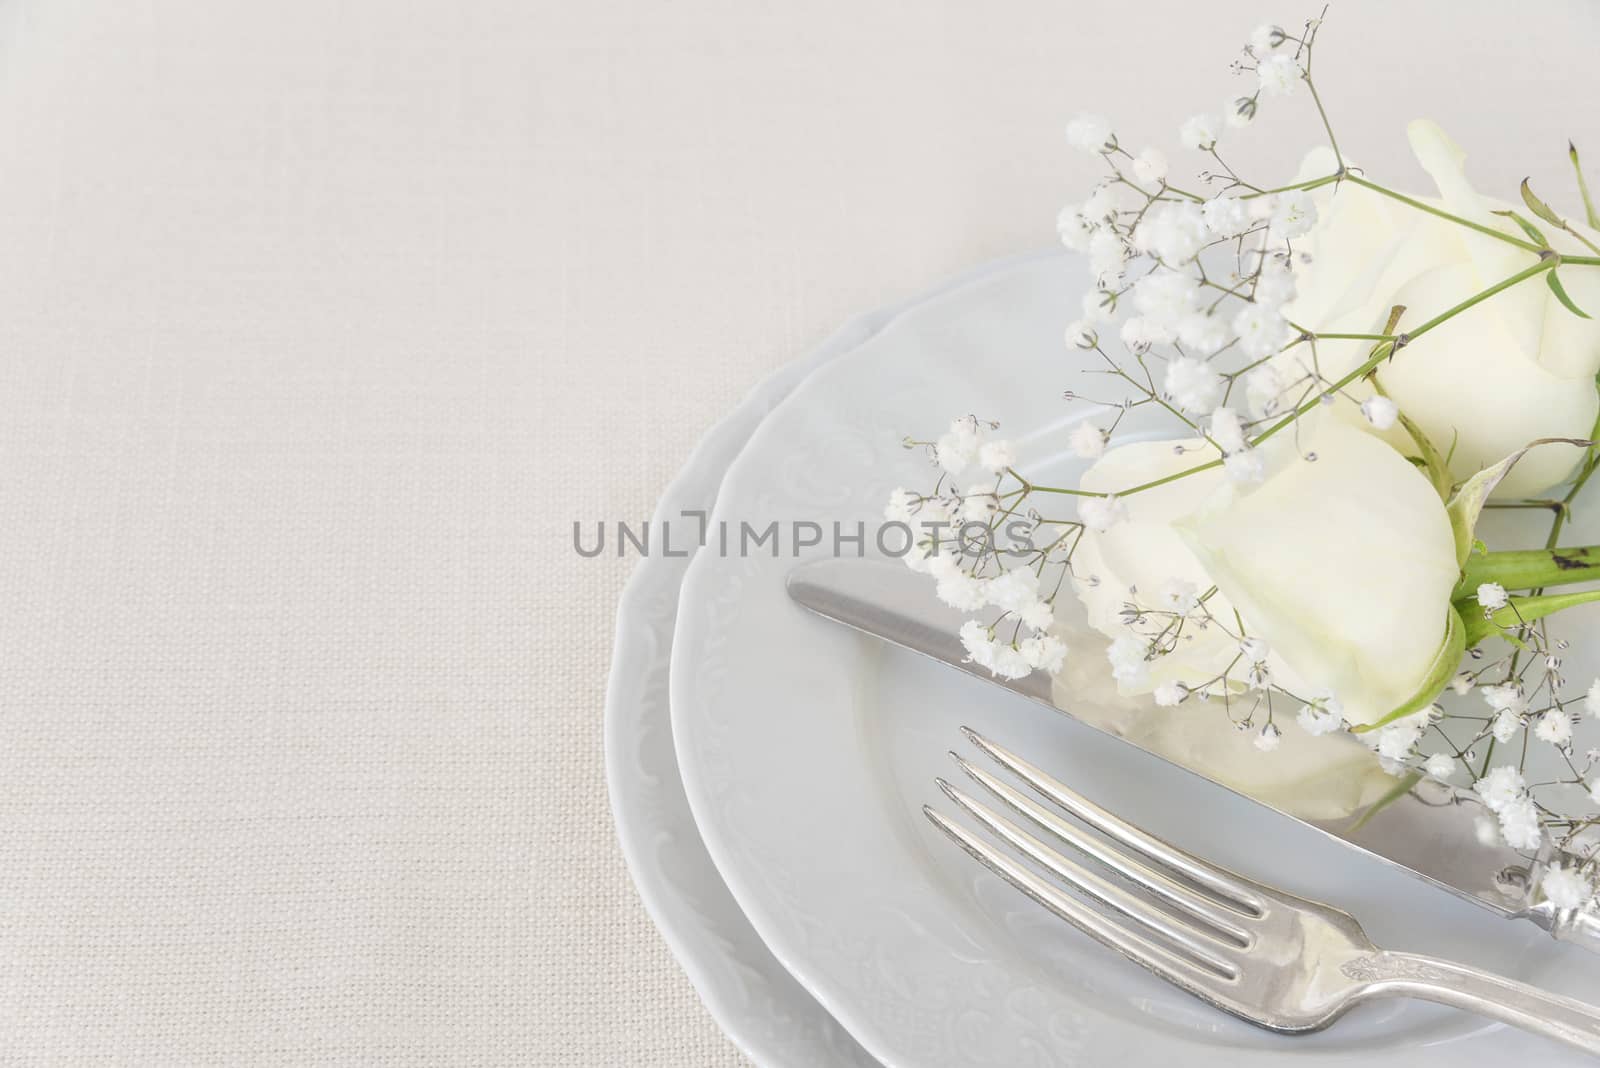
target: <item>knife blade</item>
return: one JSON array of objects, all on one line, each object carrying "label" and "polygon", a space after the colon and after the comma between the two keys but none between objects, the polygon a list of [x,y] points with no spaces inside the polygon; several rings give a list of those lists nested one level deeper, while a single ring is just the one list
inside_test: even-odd
[{"label": "knife blade", "polygon": [[[1503,844],[1484,845],[1475,834],[1475,818],[1485,810],[1470,792],[1429,781],[1425,792],[1415,788],[1380,806],[1337,819],[1308,818],[1290,813],[1256,797],[1242,796],[1505,917],[1531,921],[1557,938],[1600,953],[1600,920],[1590,913],[1555,909],[1548,901],[1534,900],[1537,870],[1557,858],[1542,855],[1532,871],[1524,857]],[[818,615],[919,654],[1047,706],[1099,731],[1105,728],[1057,702],[1049,677],[1037,672],[1016,680],[999,678],[969,660],[957,632],[964,617],[935,599],[929,580],[894,561],[829,558],[798,564],[787,576],[787,592],[795,602]],[[1170,757],[1121,735],[1112,735],[1172,764]],[[1192,767],[1185,768],[1222,788],[1240,792]]]}]

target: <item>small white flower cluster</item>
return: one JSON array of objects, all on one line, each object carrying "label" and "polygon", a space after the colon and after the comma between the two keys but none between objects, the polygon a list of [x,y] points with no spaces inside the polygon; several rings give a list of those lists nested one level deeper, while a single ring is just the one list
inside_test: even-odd
[{"label": "small white flower cluster", "polygon": [[[1202,196],[1172,183],[1166,157],[1152,147],[1130,156],[1105,118],[1083,114],[1067,125],[1069,143],[1103,160],[1108,174],[1085,200],[1062,209],[1056,224],[1063,244],[1087,255],[1095,286],[1080,300],[1082,315],[1065,329],[1067,346],[1090,353],[1140,394],[1123,407],[1152,403],[1166,405],[1222,452],[1228,476],[1244,484],[1262,479],[1262,463],[1251,452],[1252,437],[1283,414],[1286,398],[1320,383],[1318,375],[1300,360],[1276,358],[1300,336],[1283,312],[1295,296],[1296,241],[1313,230],[1319,214],[1307,184],[1273,191],[1246,183],[1221,160],[1217,121],[1199,115],[1182,124],[1180,143],[1208,154],[1226,173],[1207,175],[1222,187]],[[1298,51],[1284,46],[1301,41],[1269,25],[1253,33],[1249,51],[1260,77],[1256,94],[1234,101],[1228,114],[1254,116],[1260,95],[1286,95],[1305,77]],[[1083,502],[1080,519],[1103,530],[1120,515],[1113,502]],[[1087,425],[1072,443],[1078,455],[1095,459],[1105,447],[1105,433]],[[1381,396],[1362,409],[1376,426],[1392,426],[1399,412]],[[1106,334],[1118,315],[1121,356],[1111,351]],[[1228,402],[1240,379],[1244,387],[1240,404]]]},{"label": "small white flower cluster", "polygon": [[[1322,381],[1312,370],[1279,357],[1301,335],[1283,313],[1296,294],[1297,242],[1315,228],[1318,210],[1306,184],[1272,190],[1242,180],[1219,154],[1225,128],[1247,126],[1264,99],[1289,95],[1305,80],[1312,23],[1301,38],[1267,25],[1252,33],[1241,70],[1256,76],[1250,93],[1230,98],[1219,116],[1195,115],[1177,131],[1182,147],[1204,153],[1218,171],[1202,177],[1214,187],[1203,195],[1179,186],[1166,153],[1151,146],[1130,154],[1104,116],[1083,113],[1066,124],[1067,143],[1103,162],[1107,175],[1083,200],[1060,211],[1056,225],[1063,244],[1086,255],[1094,280],[1063,340],[1135,390],[1132,399],[1105,406],[1112,418],[1077,423],[1067,444],[1073,456],[1098,461],[1126,413],[1147,404],[1168,410],[1215,454],[1230,480],[1245,486],[1262,481],[1266,471],[1255,438]],[[925,539],[906,560],[934,577],[939,598],[966,613],[1000,609],[998,625],[969,620],[961,636],[971,660],[1006,678],[1060,667],[1066,649],[1047,633],[1054,591],[1071,572],[1074,551],[1085,532],[1104,532],[1129,519],[1128,501],[1116,494],[1077,494],[1077,519],[1047,521],[1026,509],[1032,489],[1015,471],[1015,450],[988,435],[993,428],[970,416],[957,419],[937,440],[907,442],[927,449],[942,474],[937,488],[924,496],[897,489],[885,515],[899,521],[998,527],[1023,514],[1033,523],[1054,522],[1056,536],[1012,569],[999,551],[963,556],[961,539]],[[1218,697],[1237,726],[1255,730],[1255,745],[1266,753],[1276,748],[1282,735],[1272,716],[1273,702],[1286,696],[1272,684],[1266,645],[1206,610],[1207,593],[1170,582],[1146,603],[1129,603],[1128,634],[1109,643],[1110,670],[1119,681],[1131,684],[1186,637],[1206,630],[1233,635],[1241,650],[1234,667],[1209,681],[1159,683],[1151,696],[1162,707]],[[1322,731],[1344,726],[1336,698],[1323,694],[1300,717]],[[1396,749],[1403,732],[1396,730],[1385,748]]]},{"label": "small white flower cluster", "polygon": [[[1068,649],[1059,638],[1049,633],[1054,622],[1053,591],[1045,594],[1041,577],[1052,561],[1053,545],[1027,554],[1032,566],[1004,567],[996,547],[1004,525],[1018,519],[1015,501],[1022,493],[1001,491],[1000,482],[1018,460],[1010,442],[989,436],[994,427],[969,415],[954,420],[945,433],[932,442],[907,441],[908,447],[925,446],[944,475],[935,493],[921,496],[901,487],[893,491],[883,513],[886,520],[929,532],[904,557],[907,567],[935,578],[937,596],[945,603],[968,614],[998,608],[1000,617],[987,623],[969,619],[959,634],[971,660],[1002,678],[1020,678],[1037,669],[1054,675],[1064,664]],[[964,489],[947,488],[946,482],[973,477],[975,471],[980,481],[967,483]],[[1009,636],[997,636],[1009,622]],[[1105,439],[1096,432],[1102,449]]]},{"label": "small white flower cluster", "polygon": [[1527,792],[1527,785],[1522,774],[1515,765],[1503,764],[1492,768],[1477,781],[1475,790],[1486,807],[1498,817],[1500,832],[1507,844],[1516,849],[1530,850],[1538,848],[1541,837],[1541,824],[1538,809]]}]

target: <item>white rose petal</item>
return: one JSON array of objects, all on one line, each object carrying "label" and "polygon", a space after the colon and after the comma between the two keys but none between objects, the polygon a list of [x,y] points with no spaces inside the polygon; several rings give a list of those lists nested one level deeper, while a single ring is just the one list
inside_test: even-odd
[{"label": "white rose petal", "polygon": [[1237,484],[1247,484],[1261,482],[1265,477],[1265,464],[1259,452],[1253,449],[1247,449],[1227,455],[1224,460],[1224,469],[1230,481]]},{"label": "white rose petal", "polygon": [[[1153,590],[1173,576],[1219,592],[1207,607],[1220,620],[1240,613],[1249,633],[1267,642],[1276,658],[1272,672],[1290,692],[1336,691],[1352,724],[1369,723],[1409,700],[1430,670],[1442,644],[1451,592],[1458,578],[1453,531],[1440,499],[1425,477],[1389,445],[1329,415],[1314,413],[1300,422],[1299,442],[1282,434],[1243,454],[1261,460],[1263,480],[1245,489],[1235,487],[1222,470],[1205,471],[1123,498],[1128,522],[1112,529],[1088,530],[1078,547],[1074,570],[1101,577],[1098,584],[1073,581],[1092,626],[1113,637],[1119,632],[1121,607],[1129,588]],[[1084,491],[1117,491],[1170,476],[1195,466],[1194,453],[1176,453],[1171,442],[1142,441],[1114,447],[1080,480]],[[1215,633],[1199,635],[1162,660],[1171,676],[1197,681],[1217,675],[1237,653],[1237,640]],[[1316,452],[1317,462],[1304,461],[1299,449]]]},{"label": "white rose petal", "polygon": [[[1600,367],[1600,319],[1586,320],[1567,312],[1547,286],[1537,284],[1512,288],[1412,340],[1379,370],[1384,391],[1432,441],[1452,443],[1448,461],[1452,476],[1460,481],[1541,437],[1588,437],[1600,408],[1593,382]],[[1405,323],[1420,323],[1450,308],[1466,296],[1527,266],[1526,252],[1358,187],[1343,185],[1335,196],[1331,185],[1312,192],[1322,219],[1296,247],[1311,254],[1289,314],[1295,321],[1320,332],[1382,332],[1392,306],[1406,306]],[[1464,175],[1464,153],[1432,122],[1417,121],[1408,130],[1414,152],[1437,186],[1439,208],[1520,238],[1520,231],[1496,213],[1514,206],[1477,195]],[[1567,478],[1582,451],[1547,445],[1530,451],[1493,489],[1496,500],[1534,497]],[[1319,341],[1318,358],[1323,374],[1335,379],[1357,367],[1371,353],[1370,341]],[[1563,276],[1569,294],[1579,307],[1600,307],[1600,270]],[[1332,173],[1337,165],[1330,150],[1320,149],[1308,156],[1299,177],[1309,179]],[[1557,230],[1550,237],[1558,252],[1581,254],[1582,242]],[[1600,239],[1580,222],[1571,223],[1591,241]]]}]

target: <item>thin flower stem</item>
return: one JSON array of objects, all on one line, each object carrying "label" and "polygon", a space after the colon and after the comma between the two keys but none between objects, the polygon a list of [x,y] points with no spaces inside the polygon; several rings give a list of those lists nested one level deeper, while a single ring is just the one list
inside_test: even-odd
[{"label": "thin flower stem", "polygon": [[1341,172],[1345,171],[1345,163],[1326,111],[1310,72],[1311,49],[1307,47],[1307,67],[1304,79],[1315,104]]},{"label": "thin flower stem", "polygon": [[1350,175],[1343,173],[1338,172],[1318,178],[1283,186],[1261,190],[1239,196],[1240,200],[1248,200],[1277,193],[1299,191],[1310,191],[1339,181]]},{"label": "thin flower stem", "polygon": [[1355,184],[1429,214],[1439,217],[1532,252],[1541,252],[1540,246],[1501,231],[1442,210],[1377,184],[1355,174],[1346,174],[1346,179]]},{"label": "thin flower stem", "polygon": [[[1368,359],[1324,390],[1320,391],[1252,440],[1252,445],[1259,445],[1290,425],[1320,404],[1322,395],[1336,393],[1378,367],[1403,342],[1408,343],[1428,333],[1450,319],[1503,291],[1521,282],[1553,269],[1558,261],[1554,259],[1545,259],[1487,288],[1441,313],[1412,330],[1377,345]],[[1116,492],[1114,496],[1126,496],[1162,486],[1186,477],[1222,466],[1223,460],[1217,459]],[[1035,491],[1102,497],[1113,494],[1031,485]]]}]

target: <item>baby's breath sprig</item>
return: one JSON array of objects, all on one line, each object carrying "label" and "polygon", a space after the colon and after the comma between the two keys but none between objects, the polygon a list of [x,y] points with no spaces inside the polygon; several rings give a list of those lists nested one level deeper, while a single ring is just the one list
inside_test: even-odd
[{"label": "baby's breath sprig", "polygon": [[[1600,267],[1595,240],[1523,186],[1523,203],[1543,227],[1513,209],[1489,218],[1451,203],[1421,200],[1384,186],[1350,162],[1313,72],[1323,18],[1319,14],[1292,32],[1274,24],[1255,29],[1232,68],[1248,87],[1229,95],[1219,112],[1192,116],[1178,130],[1178,142],[1205,161],[1192,182],[1177,178],[1164,151],[1123,144],[1109,119],[1085,114],[1067,123],[1067,142],[1098,160],[1104,173],[1086,198],[1061,210],[1056,229],[1065,246],[1086,256],[1092,281],[1065,333],[1065,345],[1114,386],[1105,396],[1064,395],[1085,411],[1066,443],[1080,461],[1099,463],[1131,415],[1159,417],[1179,435],[1167,471],[1120,485],[1048,485],[1029,477],[997,425],[967,414],[935,440],[909,439],[941,472],[931,491],[895,490],[885,514],[922,532],[906,562],[935,578],[939,597],[965,612],[999,611],[997,618],[966,622],[960,634],[972,661],[1002,677],[1059,671],[1069,654],[1055,624],[1058,599],[1069,588],[1081,597],[1103,588],[1103,577],[1081,557],[1097,537],[1130,520],[1141,494],[1204,474],[1246,496],[1267,477],[1267,444],[1315,464],[1317,447],[1301,438],[1310,415],[1327,410],[1403,447],[1446,501],[1461,489],[1449,468],[1458,443],[1433,440],[1385,387],[1387,368],[1409,348],[1476,307],[1518,288],[1542,283],[1576,315],[1583,315],[1560,279]],[[1600,748],[1576,752],[1575,727],[1600,715],[1600,679],[1579,696],[1567,694],[1561,668],[1566,642],[1549,634],[1550,594],[1515,596],[1488,580],[1455,603],[1471,656],[1449,687],[1461,698],[1476,693],[1482,706],[1448,708],[1428,696],[1357,732],[1387,772],[1471,789],[1485,806],[1479,834],[1534,856],[1553,844],[1570,860],[1545,872],[1544,893],[1563,907],[1591,904],[1600,826]],[[1263,752],[1277,750],[1287,728],[1314,736],[1353,729],[1336,692],[1299,693],[1279,658],[1213,586],[1176,578],[1150,589],[1129,589],[1107,627],[1109,672],[1161,708],[1212,703]],[[1301,322],[1299,299],[1325,210],[1350,188],[1507,250],[1504,273],[1426,319],[1396,302],[1370,324]],[[1265,109],[1300,95],[1310,97],[1322,143],[1294,182],[1256,180],[1229,162],[1227,145]],[[1488,507],[1552,510],[1546,550],[1555,550],[1575,499],[1600,464],[1600,447],[1580,442],[1585,454],[1562,498],[1491,502]],[[1528,756],[1540,746],[1557,755],[1555,774],[1535,774]],[[1209,659],[1180,678],[1166,666],[1200,648]],[[1600,227],[1579,170],[1586,222]],[[1074,515],[1052,515],[1051,504],[1073,501]],[[1561,594],[1563,608],[1600,594]],[[1508,650],[1491,658],[1485,644]]]}]

